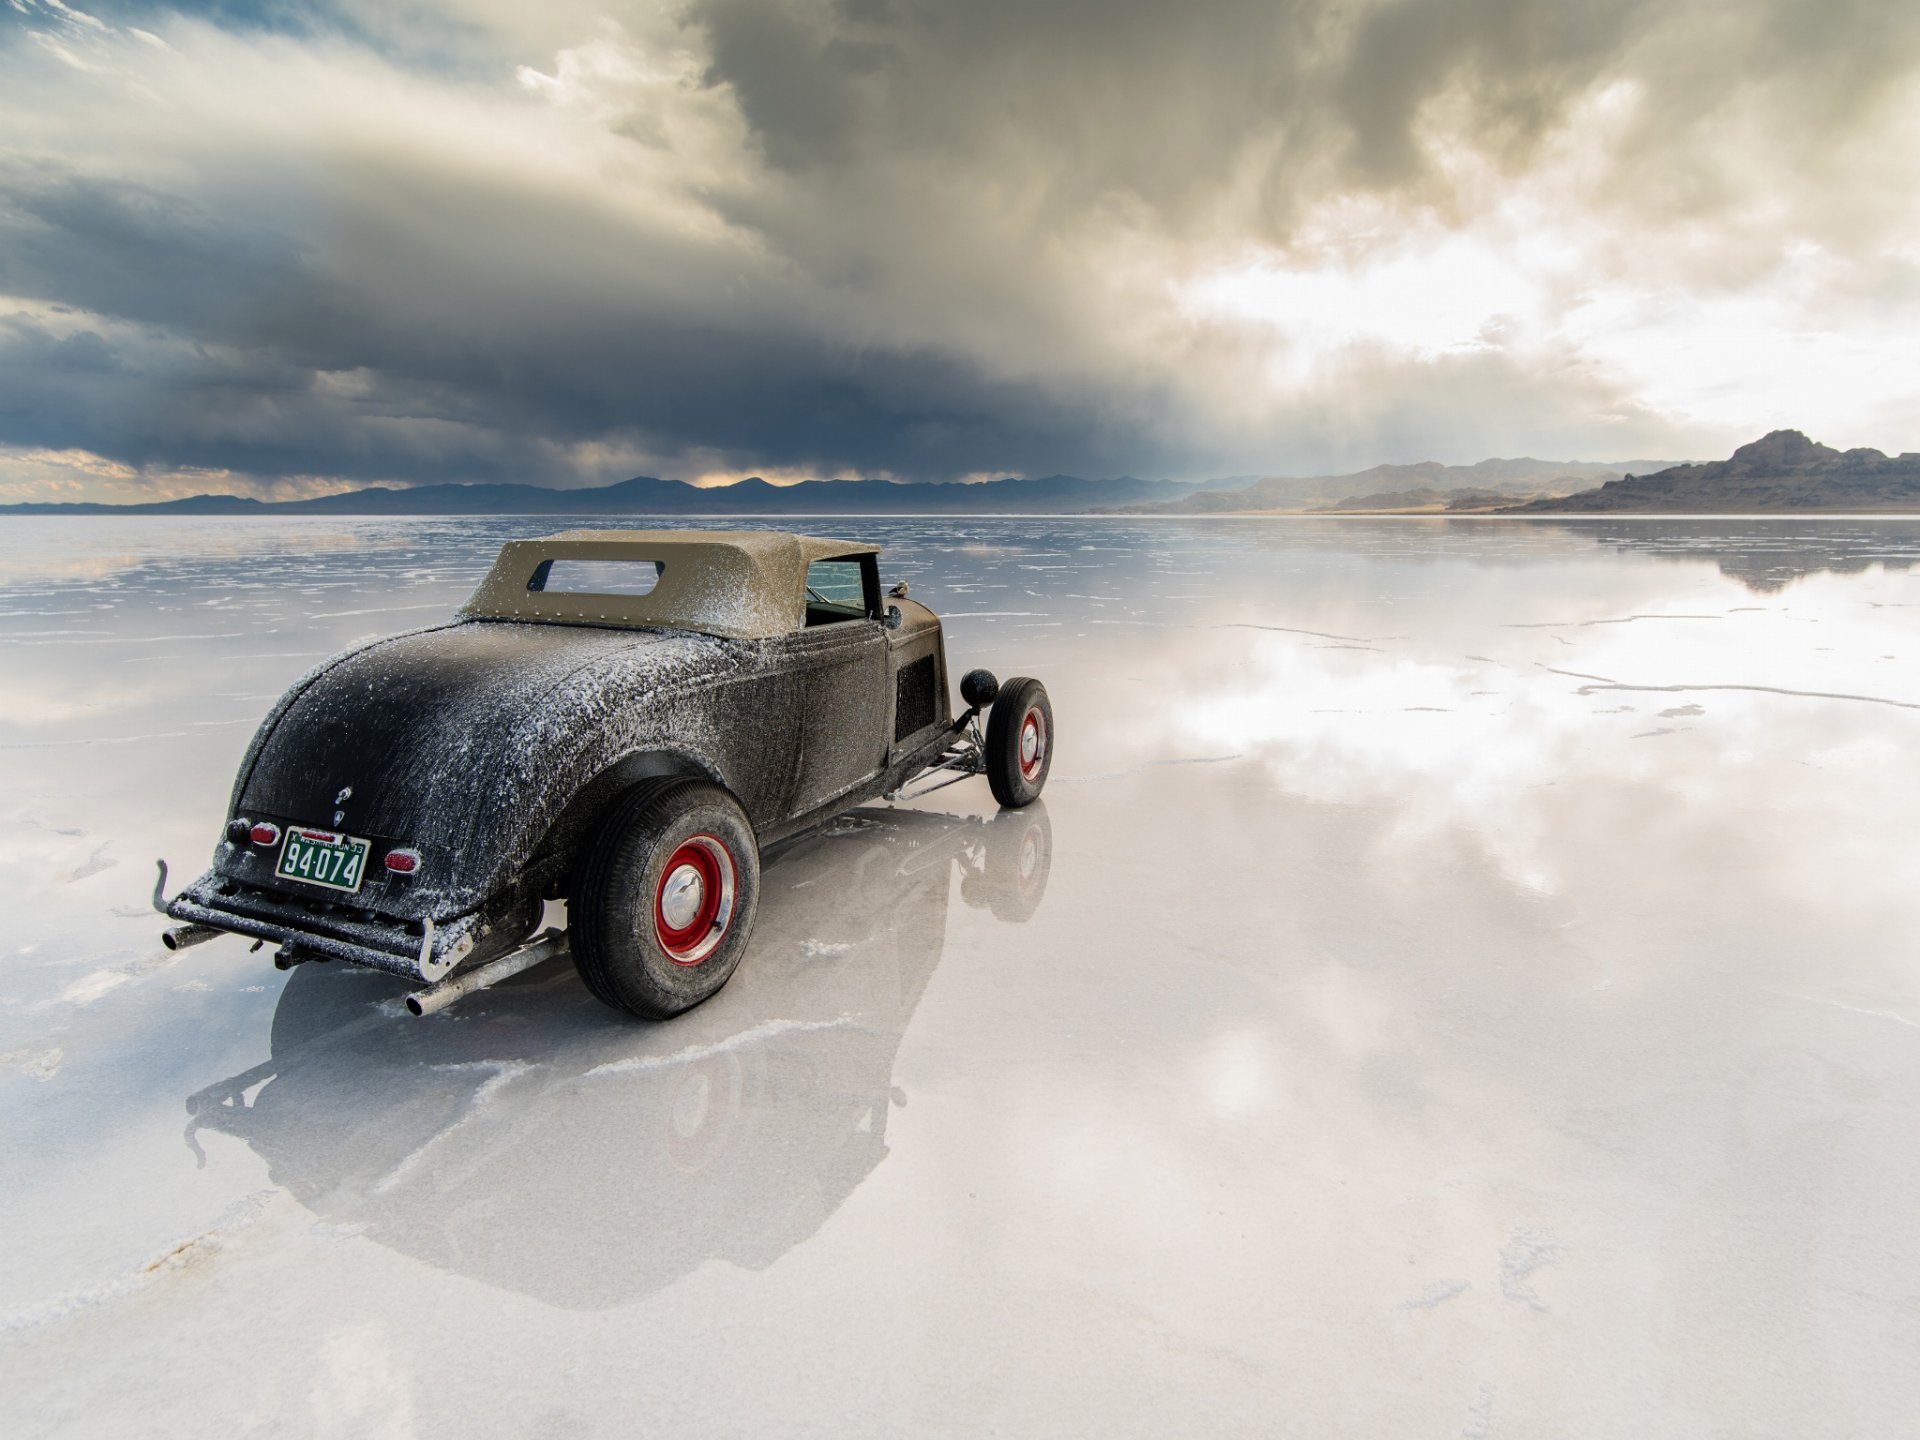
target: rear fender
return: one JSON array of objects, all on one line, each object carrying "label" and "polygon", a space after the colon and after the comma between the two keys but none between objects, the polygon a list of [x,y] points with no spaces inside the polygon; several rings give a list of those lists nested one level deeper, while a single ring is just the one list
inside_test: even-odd
[{"label": "rear fender", "polygon": [[442,622],[375,639],[352,647],[328,658],[299,677],[272,706],[256,730],[244,754],[231,790],[227,814],[231,817],[240,813],[243,797],[265,748],[270,742],[282,718],[310,690],[330,672],[369,652],[417,637],[455,628],[452,624]]},{"label": "rear fender", "polygon": [[648,780],[673,777],[700,779],[728,788],[717,766],[707,757],[684,751],[654,749],[628,754],[598,772],[577,790],[535,846],[522,871],[528,887],[549,898],[557,898],[564,890],[578,854],[617,800],[634,786]]}]

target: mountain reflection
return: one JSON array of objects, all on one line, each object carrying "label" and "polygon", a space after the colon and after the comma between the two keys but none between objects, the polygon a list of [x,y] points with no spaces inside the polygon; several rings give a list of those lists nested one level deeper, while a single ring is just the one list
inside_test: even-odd
[{"label": "mountain reflection", "polygon": [[375,973],[311,964],[292,974],[273,1018],[270,1060],[188,1097],[190,1145],[207,1129],[242,1138],[269,1166],[271,1178],[317,1215],[426,1263],[573,1309],[605,1309],[660,1289],[714,1258],[761,1269],[813,1234],[885,1157],[889,1110],[906,1099],[891,1082],[896,1050],[943,952],[954,869],[963,901],[1016,924],[1032,916],[1046,890],[1052,833],[1042,805],[981,820],[901,810],[860,810],[768,861],[754,944],[735,978],[714,1001],[665,1025],[621,1021],[588,997],[565,961],[548,965],[422,1022],[399,1013],[394,983]]},{"label": "mountain reflection", "polygon": [[1678,561],[1713,560],[1723,574],[1758,594],[1777,593],[1799,578],[1818,573],[1859,574],[1875,566],[1906,572],[1920,557],[1920,522],[1881,518],[1861,521],[1834,519],[1757,519],[1728,516],[1697,520],[1622,519],[1554,522],[1555,527],[1625,553],[1645,554]]}]

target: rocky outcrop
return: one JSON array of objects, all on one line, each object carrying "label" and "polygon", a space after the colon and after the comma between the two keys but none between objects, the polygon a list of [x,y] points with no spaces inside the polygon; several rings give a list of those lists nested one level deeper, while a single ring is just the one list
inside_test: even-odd
[{"label": "rocky outcrop", "polygon": [[1920,452],[1891,457],[1869,447],[1842,451],[1814,442],[1797,430],[1779,430],[1736,450],[1727,461],[1675,466],[1650,475],[1628,475],[1584,492],[1505,508],[1501,513],[1739,513],[1780,511],[1876,512],[1920,510]]}]

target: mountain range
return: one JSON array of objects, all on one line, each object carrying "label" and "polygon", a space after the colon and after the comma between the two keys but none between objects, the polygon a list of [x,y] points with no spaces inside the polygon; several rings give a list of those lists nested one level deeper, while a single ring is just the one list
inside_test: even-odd
[{"label": "mountain range", "polygon": [[1058,476],[965,483],[913,483],[878,480],[814,480],[781,486],[756,477],[705,489],[675,480],[639,477],[601,487],[558,489],[522,484],[440,484],[406,488],[372,487],[298,500],[266,501],[231,495],[203,495],[144,503],[26,503],[0,506],[0,514],[443,516],[528,515],[583,516],[735,516],[1113,514],[1167,516],[1318,512],[1565,514],[1623,512],[1680,513],[1774,511],[1920,511],[1920,453],[1890,457],[1874,449],[1834,450],[1792,430],[1778,430],[1714,463],[1544,461],[1528,457],[1484,460],[1471,465],[1389,464],[1341,475],[1306,477],[1230,477],[1203,482]]},{"label": "mountain range", "polygon": [[[1039,479],[1005,479],[976,483],[915,484],[876,480],[814,480],[781,486],[753,477],[722,486],[700,487],[678,481],[643,476],[601,487],[558,489],[522,484],[440,484],[406,488],[372,487],[304,499],[274,502],[227,495],[202,495],[145,503],[31,503],[0,506],[0,514],[329,515],[473,516],[478,515],[678,516],[706,515],[945,515],[1077,513],[1116,503],[1150,503],[1197,492],[1200,484],[1135,479],[1090,480],[1058,475]],[[1248,476],[1208,484],[1246,484]]]},{"label": "mountain range", "polygon": [[309,515],[477,516],[482,515],[669,516],[758,515],[946,515],[1113,513],[1207,514],[1301,506],[1369,494],[1391,484],[1465,484],[1486,490],[1495,501],[1566,490],[1660,462],[1627,462],[1623,465],[1523,460],[1486,460],[1470,466],[1388,465],[1341,476],[1297,477],[1232,476],[1198,483],[1134,478],[1094,480],[1062,475],[968,483],[910,483],[879,480],[814,480],[781,486],[753,477],[722,486],[699,487],[678,481],[642,476],[602,487],[558,489],[523,484],[439,484],[405,488],[371,487],[297,500],[267,501],[232,495],[201,495],[145,503],[35,502],[0,506],[0,514],[162,514],[198,516]]},{"label": "mountain range", "polygon": [[1494,501],[1564,494],[1633,472],[1660,469],[1672,463],[1665,461],[1588,462],[1551,461],[1522,457],[1489,459],[1468,465],[1445,465],[1431,461],[1408,464],[1385,464],[1338,476],[1264,478],[1237,489],[1218,481],[1199,491],[1170,500],[1124,503],[1110,507],[1116,513],[1179,515],[1284,512],[1329,508],[1416,509],[1463,491],[1484,494]]}]

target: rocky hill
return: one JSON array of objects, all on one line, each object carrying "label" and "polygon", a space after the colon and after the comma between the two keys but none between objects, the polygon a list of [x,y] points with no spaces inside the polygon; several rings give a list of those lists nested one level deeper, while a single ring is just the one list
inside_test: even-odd
[{"label": "rocky hill", "polygon": [[1869,447],[1842,451],[1814,442],[1797,430],[1779,430],[1736,450],[1727,461],[1672,466],[1652,474],[1629,474],[1591,490],[1504,508],[1506,514],[1639,512],[1644,513],[1743,513],[1777,511],[1818,511],[1841,512],[1920,511],[1920,453],[1907,452],[1893,458]]}]

